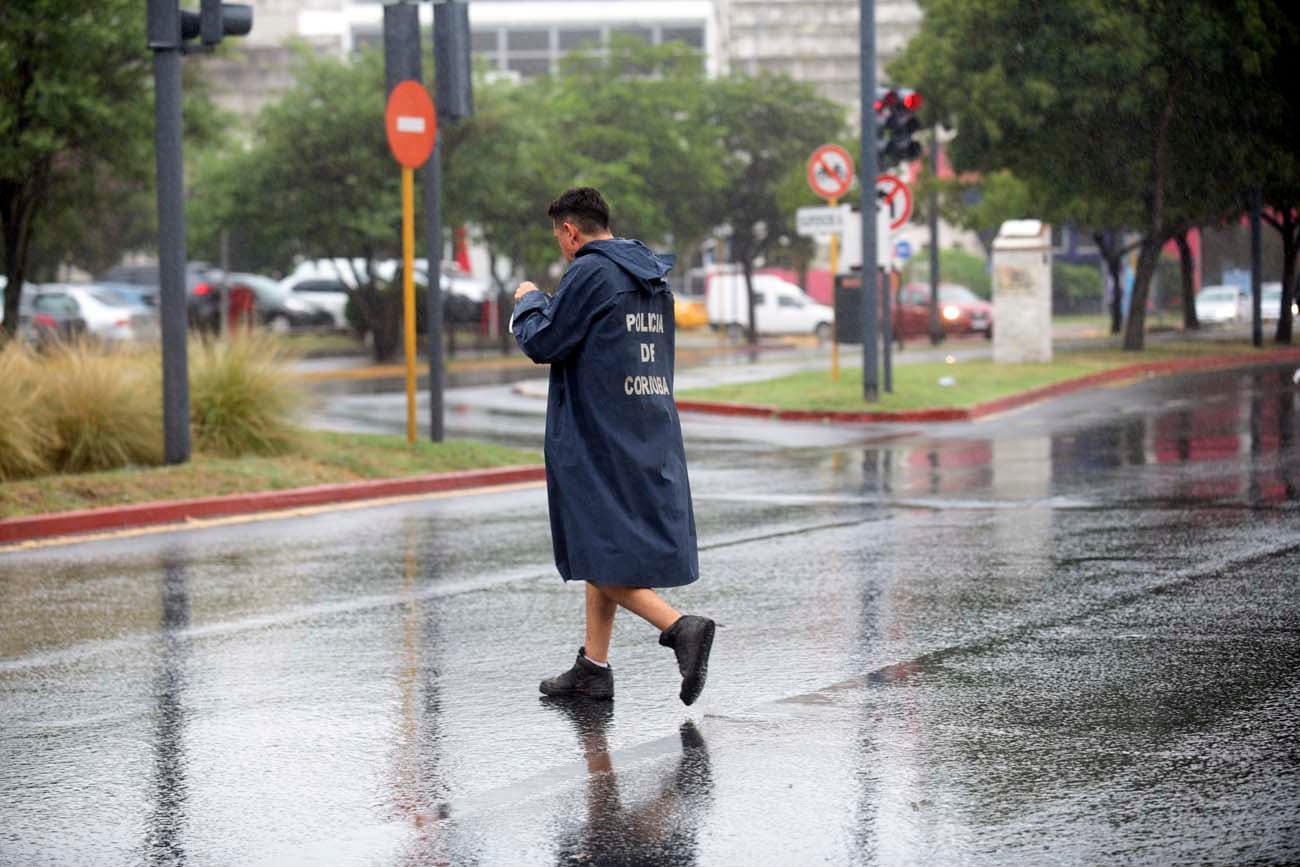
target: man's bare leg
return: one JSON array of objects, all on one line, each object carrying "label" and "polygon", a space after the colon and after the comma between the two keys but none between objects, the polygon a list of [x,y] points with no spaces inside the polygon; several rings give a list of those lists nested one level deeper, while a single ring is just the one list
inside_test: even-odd
[{"label": "man's bare leg", "polygon": [[615,615],[618,607],[618,602],[592,583],[586,583],[586,629],[585,654],[590,660],[601,663],[607,663]]},{"label": "man's bare leg", "polygon": [[[681,616],[676,610],[662,599],[652,588],[636,588],[608,585],[588,585],[588,640],[591,640],[592,589],[595,589],[609,601],[630,611],[648,621],[662,632],[672,626]],[[612,611],[609,616],[609,624],[612,631]],[[607,650],[609,633],[605,635]]]}]

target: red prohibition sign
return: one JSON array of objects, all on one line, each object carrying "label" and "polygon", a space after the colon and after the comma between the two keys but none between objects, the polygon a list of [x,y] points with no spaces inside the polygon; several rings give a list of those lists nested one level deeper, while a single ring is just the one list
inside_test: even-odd
[{"label": "red prohibition sign", "polygon": [[811,188],[818,196],[828,200],[840,198],[848,191],[852,183],[854,170],[853,161],[847,152],[839,146],[827,144],[816,149],[810,158],[807,169],[807,177]]},{"label": "red prohibition sign", "polygon": [[428,92],[418,81],[404,80],[395,86],[387,101],[385,120],[388,143],[395,158],[404,167],[414,169],[422,166],[432,152],[436,138],[436,117],[432,100]]},{"label": "red prohibition sign", "polygon": [[912,214],[913,206],[912,194],[908,186],[897,176],[889,174],[879,174],[876,182],[877,198],[888,210],[890,218],[890,230],[896,230],[905,224]]}]

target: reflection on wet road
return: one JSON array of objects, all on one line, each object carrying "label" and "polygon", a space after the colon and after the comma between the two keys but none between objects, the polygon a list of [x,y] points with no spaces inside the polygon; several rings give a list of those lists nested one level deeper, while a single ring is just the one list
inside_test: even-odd
[{"label": "reflection on wet road", "polygon": [[[1080,395],[983,423],[906,431],[686,418],[704,579],[671,595],[681,608],[709,612],[720,624],[708,690],[691,710],[677,704],[675,664],[647,626],[621,618],[613,652],[619,696],[611,706],[553,706],[536,697],[536,681],[566,665],[580,640],[580,588],[562,586],[551,566],[544,491],[532,488],[0,554],[0,864],[579,864],[1281,862],[1300,860],[1300,642],[1300,462],[1296,389],[1287,370],[1160,380]],[[510,406],[485,392],[465,413],[487,430]],[[504,437],[537,444],[537,416],[521,408]]]}]

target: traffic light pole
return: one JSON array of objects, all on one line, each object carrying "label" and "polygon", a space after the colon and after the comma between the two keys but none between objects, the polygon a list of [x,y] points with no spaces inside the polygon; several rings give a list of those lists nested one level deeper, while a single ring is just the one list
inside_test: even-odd
[{"label": "traffic light pole", "polygon": [[876,402],[879,398],[879,327],[878,268],[876,218],[876,177],[878,173],[875,147],[876,139],[876,118],[874,106],[876,88],[875,9],[875,0],[860,0],[860,110],[861,124],[860,167],[862,206],[862,277],[864,316],[863,344],[864,348],[863,393],[865,402]]},{"label": "traffic light pole", "polygon": [[164,455],[166,464],[185,464],[191,457],[190,420],[187,355],[187,296],[185,282],[186,247],[183,192],[181,97],[181,24],[176,0],[148,0],[147,16],[149,46],[153,52],[153,69],[155,84],[155,135],[159,232],[159,270],[163,389]]},{"label": "traffic light pole", "polygon": [[938,222],[938,176],[939,172],[938,153],[939,148],[938,123],[932,125],[931,146],[931,185],[929,195],[928,219],[930,240],[929,251],[930,293],[928,318],[931,345],[937,345],[945,339],[939,316],[939,304],[938,291],[940,275],[939,237]]},{"label": "traffic light pole", "polygon": [[1262,199],[1261,190],[1257,187],[1250,191],[1250,217],[1251,293],[1252,327],[1252,342],[1255,347],[1262,347],[1263,343],[1262,318],[1261,249],[1261,221]]}]

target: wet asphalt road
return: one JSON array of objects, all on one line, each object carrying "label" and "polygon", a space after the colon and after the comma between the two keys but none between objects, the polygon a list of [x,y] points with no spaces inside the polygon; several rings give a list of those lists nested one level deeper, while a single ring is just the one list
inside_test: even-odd
[{"label": "wet asphalt road", "polygon": [[[581,588],[560,583],[551,566],[543,489],[533,487],[0,554],[0,862],[7,864],[810,864],[1295,862],[1300,859],[1300,413],[1289,370],[1162,379],[1082,394],[981,423],[910,429],[685,419],[704,577],[669,600],[720,622],[708,687],[694,708],[680,706],[672,657],[648,626],[621,614],[612,656],[619,693],[611,708],[550,706],[536,696],[536,681],[567,666],[580,639]],[[458,394],[451,429],[537,445],[541,422],[535,404],[486,388]]]}]

